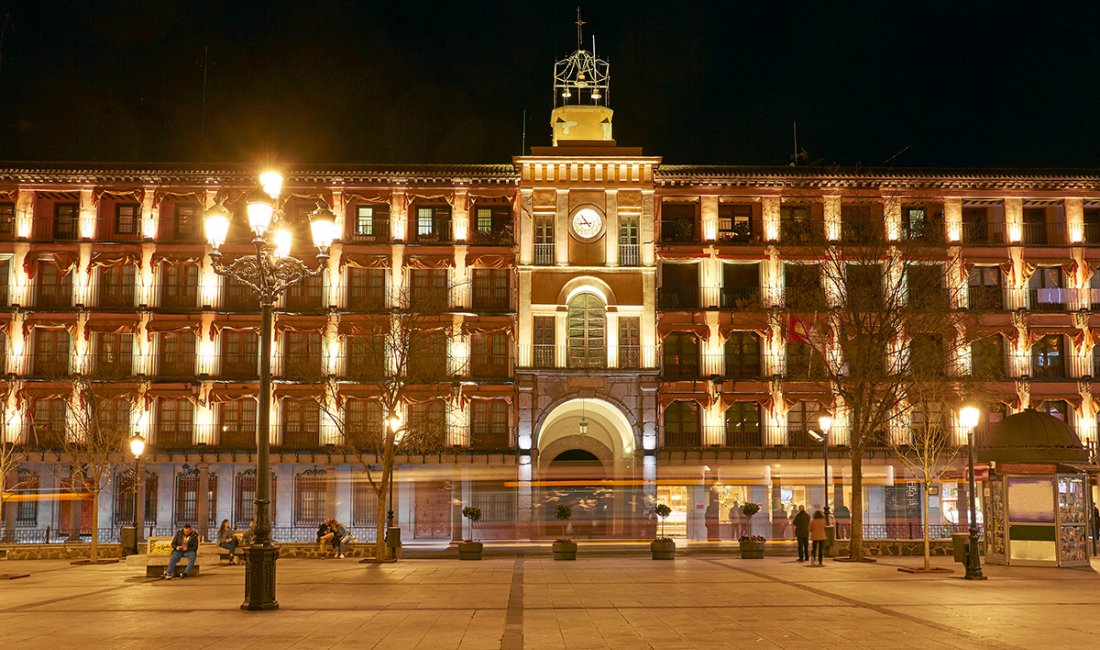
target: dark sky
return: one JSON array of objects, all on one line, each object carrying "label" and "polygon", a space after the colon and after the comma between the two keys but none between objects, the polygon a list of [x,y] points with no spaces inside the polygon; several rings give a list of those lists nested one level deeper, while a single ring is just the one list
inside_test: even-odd
[{"label": "dark sky", "polygon": [[[574,0],[567,2],[281,1],[159,2],[0,0],[7,16],[0,73],[0,160],[248,162],[272,158],[289,162],[507,162],[520,151],[522,114],[528,112],[528,145],[548,144],[552,63],[575,49]],[[617,2],[582,2],[587,46],[594,33],[599,54],[610,61],[616,139],[676,163],[785,164],[790,153],[792,117],[811,163],[879,165],[907,146],[891,163],[900,166],[1100,166],[1100,3],[868,2],[769,0]],[[208,81],[203,135],[203,48],[208,48]]]}]

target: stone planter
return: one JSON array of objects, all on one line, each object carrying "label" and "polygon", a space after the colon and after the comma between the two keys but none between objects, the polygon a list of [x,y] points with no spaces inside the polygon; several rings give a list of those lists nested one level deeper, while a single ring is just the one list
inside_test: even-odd
[{"label": "stone planter", "polygon": [[650,542],[651,554],[652,560],[671,560],[675,559],[676,549],[675,542],[670,539],[660,539]]},{"label": "stone planter", "polygon": [[467,541],[458,542],[459,560],[481,560],[482,558],[483,545],[481,542]]},{"label": "stone planter", "polygon": [[577,549],[578,547],[576,543],[572,541],[555,541],[553,544],[553,560],[576,560]]},{"label": "stone planter", "polygon": [[765,550],[766,541],[756,541],[747,540],[739,542],[740,550],[740,555],[742,559],[763,559]]}]

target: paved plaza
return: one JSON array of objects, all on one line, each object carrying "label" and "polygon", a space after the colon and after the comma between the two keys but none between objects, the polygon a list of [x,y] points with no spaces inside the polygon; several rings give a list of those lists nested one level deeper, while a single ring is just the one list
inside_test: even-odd
[{"label": "paved plaza", "polygon": [[412,558],[392,565],[365,565],[349,560],[283,560],[279,562],[279,612],[242,612],[242,567],[204,567],[202,576],[168,582],[145,578],[142,568],[124,564],[90,567],[59,561],[0,561],[0,573],[30,572],[29,578],[0,582],[0,646],[7,648],[487,648],[1016,648],[1095,647],[1100,634],[1100,576],[1095,571],[989,567],[987,582],[965,582],[958,575],[913,576],[897,572],[896,567],[915,565],[920,559],[894,559],[859,565],[832,562],[815,569],[783,557],[748,562],[729,555],[692,555],[664,563],[637,556],[583,558],[575,562],[553,562],[546,554],[488,558],[480,562]]}]

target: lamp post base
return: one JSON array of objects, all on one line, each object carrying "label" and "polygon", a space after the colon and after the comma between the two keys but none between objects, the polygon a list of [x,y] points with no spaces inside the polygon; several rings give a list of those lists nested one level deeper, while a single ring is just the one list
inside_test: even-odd
[{"label": "lamp post base", "polygon": [[275,598],[276,576],[276,561],[278,557],[278,547],[270,546],[251,546],[245,553],[246,564],[245,573],[245,594],[244,601],[241,606],[241,610],[262,611],[278,609],[279,605]]}]

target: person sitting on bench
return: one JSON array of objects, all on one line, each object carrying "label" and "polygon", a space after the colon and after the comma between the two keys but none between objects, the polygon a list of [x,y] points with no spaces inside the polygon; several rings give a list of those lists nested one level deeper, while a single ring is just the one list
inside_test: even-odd
[{"label": "person sitting on bench", "polygon": [[173,549],[167,569],[162,578],[170,581],[174,575],[175,568],[181,558],[187,558],[188,563],[180,578],[186,578],[196,561],[199,542],[198,535],[190,524],[185,524],[181,530],[175,534],[172,544]]},{"label": "person sitting on bench", "polygon": [[230,526],[228,519],[224,519],[219,527],[216,540],[219,547],[228,550],[229,556],[229,564],[233,565],[237,563],[235,552],[238,545],[238,541],[235,532]]}]

